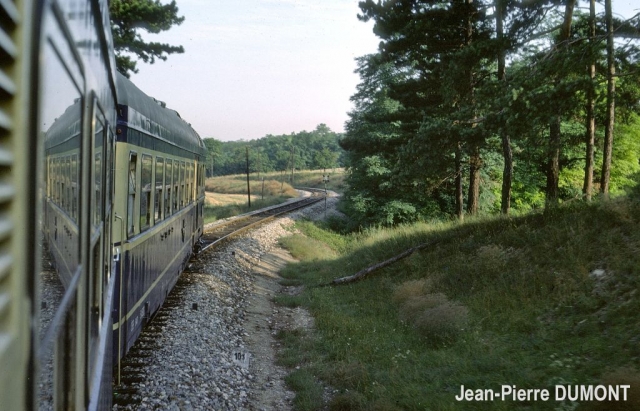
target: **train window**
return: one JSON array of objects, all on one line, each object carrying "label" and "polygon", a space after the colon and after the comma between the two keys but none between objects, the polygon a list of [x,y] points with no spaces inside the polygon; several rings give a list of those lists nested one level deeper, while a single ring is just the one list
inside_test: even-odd
[{"label": "train window", "polygon": [[185,204],[186,193],[185,190],[185,182],[186,178],[185,176],[186,166],[184,160],[180,165],[180,186],[181,184],[180,191],[180,209],[184,208]]},{"label": "train window", "polygon": [[77,154],[71,155],[71,176],[70,180],[71,196],[70,200],[71,202],[70,206],[71,210],[71,217],[75,223],[77,222],[78,202],[78,159]]},{"label": "train window", "polygon": [[[70,355],[62,355],[76,352],[69,337],[73,332],[68,325],[81,301],[76,294],[79,282],[72,283],[72,279],[82,274],[80,242],[75,222],[79,218],[73,214],[79,209],[74,200],[74,159],[80,151],[82,111],[84,100],[81,91],[85,83],[67,31],[61,30],[57,19],[65,14],[46,13],[39,28],[43,34],[38,60],[47,63],[38,65],[37,77],[40,94],[38,100],[38,115],[32,118],[38,121],[38,143],[28,149],[34,151],[33,158],[52,159],[50,170],[53,174],[48,178],[41,174],[36,176],[36,187],[32,188],[35,196],[46,192],[51,193],[53,202],[44,204],[45,210],[34,223],[38,225],[38,237],[42,232],[42,240],[48,247],[36,247],[35,253],[40,253],[45,262],[49,257],[57,259],[55,265],[58,276],[45,265],[33,266],[38,271],[30,284],[41,289],[41,295],[54,295],[61,291],[65,296],[59,295],[59,301],[70,302],[34,314],[41,322],[40,342],[35,344],[39,351],[34,359],[33,368],[44,371],[53,369],[46,380],[34,381],[34,387],[41,387],[39,394],[41,409],[54,409],[52,398],[56,398],[56,407],[61,408],[70,403],[68,394],[58,387],[54,392],[53,384],[43,384],[44,381],[54,381],[74,387],[77,374],[67,371],[77,369],[80,359]],[[51,10],[52,2],[42,2],[42,9]],[[32,262],[40,263],[39,257],[33,254]],[[24,16],[23,22],[30,20],[32,16]],[[65,289],[59,284],[56,277],[60,278]],[[41,170],[40,166],[32,165],[35,170]],[[34,337],[38,337],[37,326]],[[43,186],[52,183],[51,187]]]},{"label": "train window", "polygon": [[56,158],[56,204],[60,205],[60,184],[62,184],[60,180],[60,158]]},{"label": "train window", "polygon": [[173,198],[172,207],[173,213],[177,212],[178,208],[178,197],[180,193],[178,189],[179,185],[179,162],[176,160],[174,160],[173,175]]},{"label": "train window", "polygon": [[65,211],[69,216],[71,213],[71,186],[70,181],[71,175],[70,177],[71,171],[71,156],[65,156],[64,171],[65,188],[64,192],[65,200]]},{"label": "train window", "polygon": [[[113,131],[107,123],[107,141],[105,145],[106,150],[105,161],[105,204],[109,207],[105,210],[107,216],[111,216],[109,212],[112,204],[113,186],[112,187],[113,175],[113,142],[114,138]],[[108,217],[105,221],[111,221]]]},{"label": "train window", "polygon": [[195,184],[194,177],[195,179],[194,165],[193,163],[189,163],[189,202],[192,202],[194,199],[194,194],[193,189],[194,191]]},{"label": "train window", "polygon": [[95,194],[93,199],[94,221],[94,225],[99,226],[103,219],[102,215],[103,211],[103,195],[102,197],[103,185],[102,176],[103,172],[102,149],[104,142],[104,136],[105,130],[103,117],[100,113],[95,121],[94,144],[94,167],[93,171],[94,179],[94,192]]},{"label": "train window", "polygon": [[185,205],[188,205],[190,201],[191,195],[191,172],[190,163],[186,163],[185,184],[186,191],[185,200]]},{"label": "train window", "polygon": [[45,180],[46,182],[45,192],[47,198],[51,198],[52,178],[53,178],[52,167],[52,162],[50,157],[46,157],[46,163],[47,175]]},{"label": "train window", "polygon": [[141,176],[141,187],[142,191],[140,199],[140,216],[141,232],[149,228],[151,223],[151,207],[152,185],[152,156],[148,155],[142,155]]},{"label": "train window", "polygon": [[162,220],[163,201],[164,175],[164,159],[160,157],[156,157],[155,182],[155,222]]},{"label": "train window", "polygon": [[172,191],[171,187],[172,167],[172,163],[173,163],[171,159],[166,159],[166,172],[165,183],[164,198],[165,218],[172,214],[171,207],[171,197]]},{"label": "train window", "polygon": [[95,195],[94,199],[95,203],[94,208],[94,225],[98,226],[102,221],[102,210],[103,206],[102,199],[102,152],[98,152],[94,154],[94,187]]},{"label": "train window", "polygon": [[204,196],[205,192],[205,186],[204,188],[205,180],[205,167],[203,163],[201,166],[200,164],[199,183],[199,195],[200,197]]},{"label": "train window", "polygon": [[129,177],[127,211],[127,220],[128,234],[132,236],[135,232],[135,208],[136,186],[137,155],[134,153],[130,153],[129,168]]}]

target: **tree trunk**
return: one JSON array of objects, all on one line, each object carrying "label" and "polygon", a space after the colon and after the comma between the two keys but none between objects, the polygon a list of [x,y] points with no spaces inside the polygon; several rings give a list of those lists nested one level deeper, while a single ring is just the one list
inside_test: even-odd
[{"label": "tree trunk", "polygon": [[[482,163],[479,143],[475,135],[470,138],[475,141],[470,142],[471,150],[469,162],[470,166],[469,175],[469,186],[467,206],[467,212],[472,215],[477,214],[479,207],[479,196],[480,170]],[[475,121],[477,117],[475,103],[475,76],[472,68],[469,68],[468,78],[469,82],[469,103],[474,121],[471,127],[474,128],[476,125]],[[474,29],[473,22],[473,15],[469,13],[467,21],[467,27],[466,46],[469,47],[473,40],[473,33]],[[467,0],[467,4],[471,5],[474,0]]]},{"label": "tree trunk", "polygon": [[474,146],[469,160],[470,168],[470,175],[468,196],[467,211],[468,213],[473,215],[477,214],[479,207],[479,197],[480,175],[480,171],[482,164],[482,160],[480,156],[480,150],[478,146]]},{"label": "tree trunk", "polygon": [[614,49],[613,37],[612,0],[605,0],[605,15],[607,35],[607,64],[608,68],[607,89],[607,110],[605,134],[605,138],[603,152],[603,161],[600,191],[607,197],[609,192],[609,185],[612,156],[613,135],[615,118],[615,72]]},{"label": "tree trunk", "polygon": [[456,214],[459,220],[463,221],[464,217],[463,206],[463,197],[462,174],[462,153],[461,144],[459,140],[456,145],[455,156],[455,196]]},{"label": "tree trunk", "polygon": [[550,135],[548,151],[547,177],[546,194],[546,207],[557,205],[559,189],[558,187],[559,179],[559,170],[560,138],[560,117],[556,117],[551,121],[550,128]]},{"label": "tree trunk", "polygon": [[[561,123],[561,114],[559,113],[551,119],[549,130],[549,139],[547,173],[546,200],[545,206],[547,207],[556,205],[559,197],[559,161],[561,145],[561,133],[560,129]],[[568,0],[565,9],[564,17],[557,45],[561,47],[566,47],[565,43],[570,37],[573,12],[576,0]]]},{"label": "tree trunk", "polygon": [[[504,127],[504,121],[499,133],[502,141],[503,157],[504,161],[502,190],[501,203],[501,210],[502,214],[508,215],[510,210],[510,203],[513,172],[513,155],[509,135],[507,131]],[[503,32],[504,8],[502,1],[498,0],[496,8],[496,25],[497,37],[500,42],[500,49],[498,59],[498,78],[499,82],[504,83],[506,79],[506,60],[504,47],[502,43],[504,34]]]},{"label": "tree trunk", "polygon": [[510,205],[511,191],[513,176],[513,155],[509,136],[506,130],[502,128],[500,133],[501,135],[504,161],[502,189],[501,208],[502,214],[508,215],[510,210]]},{"label": "tree trunk", "polygon": [[[583,191],[586,201],[591,201],[593,188],[594,151],[595,141],[595,92],[594,88],[595,84],[595,52],[591,50],[592,55],[589,70],[590,81],[587,92],[587,104],[586,109],[587,113],[586,124],[586,146],[585,169]],[[595,20],[596,16],[595,7],[595,0],[590,0],[589,38],[589,43],[592,48],[595,44]]]}]

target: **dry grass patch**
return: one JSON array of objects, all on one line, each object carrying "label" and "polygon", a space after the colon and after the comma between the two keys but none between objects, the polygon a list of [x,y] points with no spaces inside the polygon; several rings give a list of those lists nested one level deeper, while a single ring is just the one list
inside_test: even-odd
[{"label": "dry grass patch", "polygon": [[444,293],[433,293],[431,280],[426,279],[405,281],[395,289],[393,296],[393,300],[400,304],[399,313],[401,319],[414,327],[427,338],[436,342],[449,341],[456,338],[468,322],[468,308],[455,301],[450,301]]},{"label": "dry grass patch", "polygon": [[[247,190],[246,175],[231,175],[227,176],[208,178],[205,183],[205,191],[227,194],[246,194]],[[264,179],[264,197],[271,196],[297,197],[298,193],[292,186],[287,183],[271,179],[268,180]],[[263,191],[263,180],[250,179],[250,187],[253,194],[261,196]]]},{"label": "dry grass patch", "polygon": [[[220,193],[206,192],[205,195],[205,204],[212,206],[226,206],[232,204],[243,204],[247,203],[247,194],[224,194]],[[260,196],[251,195],[252,201],[256,201]]]}]

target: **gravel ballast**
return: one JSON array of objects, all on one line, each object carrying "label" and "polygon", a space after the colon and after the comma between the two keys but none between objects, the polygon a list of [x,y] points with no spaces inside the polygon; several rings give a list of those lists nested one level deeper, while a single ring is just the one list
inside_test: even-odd
[{"label": "gravel ballast", "polygon": [[[303,218],[318,219],[324,217],[325,209],[324,201],[275,220],[206,252],[182,277],[183,286],[176,306],[163,312],[163,323],[156,332],[144,334],[134,347],[147,353],[138,367],[142,378],[129,384],[123,383],[120,388],[134,390],[137,402],[125,405],[114,405],[113,410],[277,410],[291,408],[293,394],[287,390],[282,379],[286,372],[273,364],[273,324],[280,311],[270,303],[271,292],[259,292],[278,282],[273,279],[267,281],[255,272],[261,260],[276,249],[279,237],[290,235],[295,220]],[[327,202],[328,214],[335,213],[336,198],[329,198]],[[148,328],[154,328],[153,321]]]}]

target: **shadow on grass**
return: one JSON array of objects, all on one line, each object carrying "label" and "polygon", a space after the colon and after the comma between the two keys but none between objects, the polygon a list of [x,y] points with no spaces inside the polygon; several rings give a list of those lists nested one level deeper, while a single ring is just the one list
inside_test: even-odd
[{"label": "shadow on grass", "polygon": [[[281,273],[282,277],[305,284],[307,289],[295,301],[309,310],[315,318],[316,328],[312,346],[305,346],[307,360],[298,366],[338,389],[331,409],[465,409],[469,404],[455,401],[462,385],[472,389],[499,389],[504,384],[552,390],[555,384],[598,384],[618,369],[637,370],[640,365],[640,324],[637,313],[640,309],[640,206],[626,199],[597,204],[575,204],[521,217],[481,219],[460,224],[431,226],[424,224],[370,231],[349,239],[349,245],[337,254],[289,265]],[[393,299],[394,292],[402,285],[414,280],[429,280],[432,293],[438,293],[468,308],[468,320],[453,340],[432,338],[403,319],[400,303]],[[360,282],[336,287],[316,287],[394,256],[415,245],[436,240],[433,246],[372,274]],[[509,410],[515,409],[548,410],[550,403],[529,401],[496,401],[488,403],[474,403],[474,409]],[[335,234],[302,229],[315,239],[328,238]],[[623,404],[621,409],[636,409],[635,405]],[[297,350],[284,341],[287,350]],[[570,403],[553,405],[573,407]]]}]

